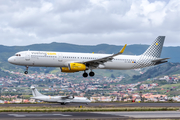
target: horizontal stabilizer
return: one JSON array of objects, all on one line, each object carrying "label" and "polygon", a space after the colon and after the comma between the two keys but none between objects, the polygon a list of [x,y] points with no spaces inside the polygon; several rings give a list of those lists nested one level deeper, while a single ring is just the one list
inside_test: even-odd
[{"label": "horizontal stabilizer", "polygon": [[156,59],[151,61],[154,62],[158,62],[163,61],[171,58],[160,58],[162,59]]}]

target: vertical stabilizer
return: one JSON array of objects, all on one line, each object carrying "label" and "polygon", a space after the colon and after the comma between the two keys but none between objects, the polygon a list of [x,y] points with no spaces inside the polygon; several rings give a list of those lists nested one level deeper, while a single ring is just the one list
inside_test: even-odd
[{"label": "vertical stabilizer", "polygon": [[148,49],[142,54],[143,56],[152,57],[160,58],[163,45],[164,44],[165,36],[158,36],[156,39]]},{"label": "vertical stabilizer", "polygon": [[45,96],[40,93],[38,91],[34,86],[31,86],[33,97],[43,96]]}]

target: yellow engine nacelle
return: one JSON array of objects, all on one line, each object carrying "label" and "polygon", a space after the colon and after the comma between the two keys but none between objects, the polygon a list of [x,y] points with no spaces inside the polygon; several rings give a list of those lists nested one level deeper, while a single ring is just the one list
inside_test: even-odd
[{"label": "yellow engine nacelle", "polygon": [[78,72],[78,71],[71,70],[70,71],[68,67],[62,67],[61,70],[61,72],[71,73]]},{"label": "yellow engine nacelle", "polygon": [[79,63],[71,63],[67,66],[69,67],[63,67],[61,68],[61,72],[71,73],[81,71],[85,71],[87,69],[86,65]]},{"label": "yellow engine nacelle", "polygon": [[69,67],[70,70],[77,71],[85,71],[86,69],[86,65],[79,63],[70,63],[68,67]]}]

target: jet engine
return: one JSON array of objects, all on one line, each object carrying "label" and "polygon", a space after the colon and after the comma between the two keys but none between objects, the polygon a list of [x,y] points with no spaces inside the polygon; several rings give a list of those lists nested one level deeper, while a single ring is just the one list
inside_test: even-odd
[{"label": "jet engine", "polygon": [[84,71],[88,69],[87,68],[86,65],[79,63],[70,63],[69,62],[68,67],[61,67],[61,72],[71,73],[80,71]]},{"label": "jet engine", "polygon": [[86,65],[79,63],[69,63],[68,66],[69,70],[76,71],[83,71],[87,70],[87,69]]},{"label": "jet engine", "polygon": [[62,72],[70,73],[79,72],[74,70],[69,70],[69,68],[67,67],[61,67],[61,72]]}]

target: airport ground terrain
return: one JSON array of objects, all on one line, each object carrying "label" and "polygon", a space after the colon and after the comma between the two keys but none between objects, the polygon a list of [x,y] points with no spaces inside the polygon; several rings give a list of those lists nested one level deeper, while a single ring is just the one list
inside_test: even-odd
[{"label": "airport ground terrain", "polygon": [[0,107],[0,112],[100,112],[119,111],[178,111],[180,108],[180,103],[90,103],[89,105],[81,104],[73,104],[61,105],[57,103],[51,104],[52,103],[48,103],[46,104],[1,104]]},{"label": "airport ground terrain", "polygon": [[160,111],[152,112],[147,111],[149,112],[49,112],[51,113],[47,112],[30,113],[24,112],[18,113],[0,113],[0,119],[10,120],[13,119],[28,120],[41,119],[45,120],[46,119],[51,120],[68,119],[74,120],[75,119],[82,120],[86,119],[99,120],[105,119],[118,120],[130,120],[134,119],[138,120],[145,119],[156,119],[160,120],[161,119],[165,120],[170,119],[179,119],[180,117],[179,111]]},{"label": "airport ground terrain", "polygon": [[72,103],[64,105],[62,105],[59,103],[50,103],[30,104],[22,103],[24,104],[0,104],[0,107],[30,107],[34,106],[43,107],[77,107],[81,106],[88,107],[180,107],[180,103],[128,103],[112,102],[101,102],[99,103],[89,103],[88,105],[84,104],[79,104],[81,103],[76,104]]}]

